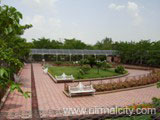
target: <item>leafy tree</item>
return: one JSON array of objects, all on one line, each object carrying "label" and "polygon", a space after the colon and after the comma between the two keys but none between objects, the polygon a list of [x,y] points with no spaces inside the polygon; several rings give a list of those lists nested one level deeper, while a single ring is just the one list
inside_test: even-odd
[{"label": "leafy tree", "polygon": [[62,48],[62,43],[58,41],[54,40],[51,40],[47,38],[44,37],[42,38],[37,39],[39,40],[33,39],[33,48],[42,49],[57,49]]},{"label": "leafy tree", "polygon": [[94,66],[95,66],[97,62],[96,61],[95,57],[94,56],[90,56],[88,59],[88,63],[92,69],[93,67]]},{"label": "leafy tree", "polygon": [[77,40],[74,38],[72,39],[65,39],[64,43],[64,47],[62,48],[67,49],[86,49],[87,47],[87,45],[83,42],[79,40]]},{"label": "leafy tree", "polygon": [[115,42],[113,45],[113,49],[118,50],[119,53],[121,57],[122,63],[129,64],[145,65],[150,66],[160,66],[160,60],[159,62],[160,56],[160,48],[158,46],[160,45],[160,41],[154,42],[149,41],[151,40],[142,40],[138,42],[132,42],[134,41],[128,42]]},{"label": "leafy tree", "polygon": [[6,45],[8,48],[12,48],[14,56],[21,60],[23,60],[23,61],[27,59],[26,57],[28,57],[30,50],[30,44],[25,41],[27,40],[18,36],[13,36],[15,37],[11,37],[11,38],[6,40]]},{"label": "leafy tree", "polygon": [[98,73],[99,75],[100,68],[104,65],[103,62],[98,62],[97,61],[96,66],[98,70],[97,74]]},{"label": "leafy tree", "polygon": [[113,43],[111,38],[107,38],[106,36],[106,38],[101,41],[102,42],[99,41],[94,45],[95,49],[104,50],[112,50],[112,43]]},{"label": "leafy tree", "polygon": [[20,19],[24,18],[23,17],[22,15],[18,10],[17,12],[16,8],[7,6],[8,5],[3,5],[5,6],[0,6],[0,29],[1,27],[0,32],[0,38],[4,40],[13,36],[18,35],[22,35],[24,32],[24,30],[29,28],[33,25],[27,25],[29,24],[23,25],[20,24]]},{"label": "leafy tree", "polygon": [[14,83],[11,79],[13,77],[13,73],[16,73],[22,66],[22,64],[20,60],[20,57],[24,57],[26,53],[26,51],[24,50],[25,51],[21,50],[24,49],[26,45],[26,41],[20,37],[24,32],[24,30],[29,28],[33,25],[22,25],[21,26],[20,21],[22,18],[22,14],[13,7],[10,7],[6,5],[2,6],[0,6],[0,47],[0,87],[7,88],[9,85],[12,91],[16,89],[17,90],[22,93],[25,97],[29,97],[28,92],[23,92],[19,84]]}]

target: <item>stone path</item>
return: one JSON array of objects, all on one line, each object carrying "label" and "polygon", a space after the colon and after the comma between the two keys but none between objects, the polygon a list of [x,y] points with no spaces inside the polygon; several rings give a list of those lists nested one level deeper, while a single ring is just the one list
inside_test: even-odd
[{"label": "stone path", "polygon": [[[81,108],[102,107],[110,107],[115,105],[116,106],[122,106],[129,105],[134,103],[151,102],[152,97],[160,97],[160,90],[155,87],[157,86],[154,86],[146,88],[133,90],[114,93],[97,95],[93,96],[77,97],[72,98],[66,97],[63,93],[64,88],[64,84],[57,84],[53,82],[47,74],[44,74],[40,64],[33,64],[33,66],[35,81],[36,89],[37,93],[38,105],[41,117],[49,117],[60,116],[62,115],[59,110],[63,110],[65,108]],[[25,99],[16,92],[10,94],[1,112],[5,111],[11,113],[9,112],[22,111],[31,111],[31,99]],[[27,65],[23,70],[21,75],[24,79],[23,81],[25,90],[31,90],[31,83],[30,85],[31,80],[30,69],[30,65]],[[133,70],[128,71],[131,73],[130,76],[134,75],[138,75],[146,73],[149,71]],[[57,111],[52,111],[55,110]]]}]

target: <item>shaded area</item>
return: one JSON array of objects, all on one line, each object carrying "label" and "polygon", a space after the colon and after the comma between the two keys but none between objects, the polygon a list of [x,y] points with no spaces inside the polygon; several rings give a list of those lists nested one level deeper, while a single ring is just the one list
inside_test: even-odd
[{"label": "shaded area", "polygon": [[40,118],[39,112],[38,109],[39,111],[38,106],[37,93],[36,92],[35,81],[33,67],[32,63],[31,66],[31,82],[32,96],[32,119],[35,120]]}]

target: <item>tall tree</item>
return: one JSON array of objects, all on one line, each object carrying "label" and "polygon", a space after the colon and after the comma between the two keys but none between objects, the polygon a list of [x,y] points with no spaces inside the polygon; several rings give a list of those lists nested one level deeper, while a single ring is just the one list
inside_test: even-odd
[{"label": "tall tree", "polygon": [[87,49],[87,45],[83,42],[79,40],[77,40],[74,38],[72,39],[65,39],[64,44],[64,49]]},{"label": "tall tree", "polygon": [[[2,6],[0,6],[0,46],[0,87],[5,88],[9,86],[10,85],[11,90],[15,90],[16,89],[20,92],[26,97],[28,96],[28,92],[23,92],[19,84],[15,83],[11,80],[9,75],[13,75],[13,73],[16,73],[22,66],[22,64],[19,58],[24,56],[24,53],[19,53],[19,51],[23,51],[22,48],[26,45],[23,45],[27,42],[23,40],[25,39],[21,39],[20,36],[21,35],[24,33],[24,30],[29,28],[33,25],[22,25],[21,26],[20,21],[22,18],[22,14],[13,7],[10,7],[6,5]],[[16,52],[18,53],[15,53]]]},{"label": "tall tree", "polygon": [[95,49],[106,50],[111,50],[112,48],[112,46],[113,42],[111,38],[106,37],[106,38],[101,41],[98,41],[95,45]]},{"label": "tall tree", "polygon": [[55,40],[51,40],[48,38],[42,37],[44,38],[39,38],[38,40],[34,39],[33,40],[33,48],[44,49],[57,49],[62,48],[63,44],[63,43],[60,42]]}]

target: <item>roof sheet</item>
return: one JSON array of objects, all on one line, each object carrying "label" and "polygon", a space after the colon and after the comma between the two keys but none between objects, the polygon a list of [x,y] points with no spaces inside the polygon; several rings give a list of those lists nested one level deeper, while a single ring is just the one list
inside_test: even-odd
[{"label": "roof sheet", "polygon": [[74,49],[31,49],[31,53],[29,54],[34,55],[46,55],[44,54],[51,55],[71,55],[69,54],[74,55],[84,55],[82,54],[87,55],[116,55],[117,51],[115,50],[88,50]]}]

